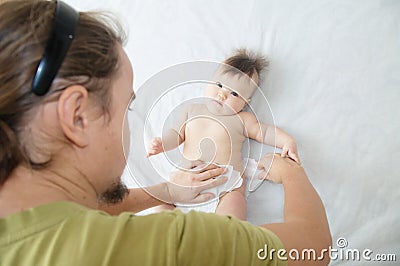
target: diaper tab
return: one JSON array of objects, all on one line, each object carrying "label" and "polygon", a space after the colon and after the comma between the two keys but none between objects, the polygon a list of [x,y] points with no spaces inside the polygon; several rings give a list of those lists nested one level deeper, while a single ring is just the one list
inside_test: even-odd
[{"label": "diaper tab", "polygon": [[249,192],[253,192],[258,189],[261,185],[263,183],[264,179],[258,179],[259,174],[260,174],[264,171],[257,168],[258,163],[253,159],[251,158],[244,158],[242,162],[243,163],[244,171],[244,176],[246,177],[247,183],[247,191]]}]

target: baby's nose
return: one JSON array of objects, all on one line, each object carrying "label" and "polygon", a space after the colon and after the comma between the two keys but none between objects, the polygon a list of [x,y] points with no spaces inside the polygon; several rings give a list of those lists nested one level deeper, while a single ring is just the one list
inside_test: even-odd
[{"label": "baby's nose", "polygon": [[219,90],[217,95],[218,97],[221,101],[226,99],[226,94],[221,90]]}]

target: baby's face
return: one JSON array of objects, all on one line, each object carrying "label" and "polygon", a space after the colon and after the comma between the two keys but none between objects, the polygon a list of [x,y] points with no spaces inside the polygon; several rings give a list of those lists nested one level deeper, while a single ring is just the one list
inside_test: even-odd
[{"label": "baby's face", "polygon": [[[233,115],[238,113],[243,110],[243,109],[250,100],[252,95],[255,90],[255,83],[246,75],[237,75],[226,74],[222,75],[217,75],[214,77],[215,83],[210,84],[206,87],[205,96],[210,99],[207,103],[208,108],[213,114],[220,115]],[[258,81],[258,77],[254,77],[256,78],[256,82]]]}]

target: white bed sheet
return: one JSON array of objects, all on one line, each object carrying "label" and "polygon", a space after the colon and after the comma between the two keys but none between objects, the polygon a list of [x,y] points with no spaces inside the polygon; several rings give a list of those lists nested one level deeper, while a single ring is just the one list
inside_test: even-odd
[{"label": "white bed sheet", "polygon": [[[221,61],[237,47],[247,47],[263,53],[270,59],[270,69],[261,87],[267,96],[275,118],[276,125],[291,133],[297,139],[303,165],[325,204],[334,242],[340,237],[346,238],[349,248],[370,249],[375,253],[394,253],[400,261],[400,178],[399,171],[400,149],[400,118],[398,105],[400,101],[400,1],[394,0],[280,1],[210,1],[137,1],[107,0],[92,1],[66,0],[72,5],[82,10],[94,9],[111,10],[117,14],[129,32],[129,40],[126,49],[134,67],[136,89],[157,72],[172,65],[193,60]],[[248,218],[254,224],[282,221],[283,211],[283,191],[281,186],[265,183],[248,197]],[[370,265],[365,262],[336,260],[331,265]],[[374,265],[395,265],[390,263],[369,262]]]}]

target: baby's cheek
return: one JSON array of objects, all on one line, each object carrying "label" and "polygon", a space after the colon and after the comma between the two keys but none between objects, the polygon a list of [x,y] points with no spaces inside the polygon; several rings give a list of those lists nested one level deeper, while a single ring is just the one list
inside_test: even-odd
[{"label": "baby's cheek", "polygon": [[244,107],[242,103],[238,103],[236,100],[235,102],[231,104],[231,107],[236,113],[241,111],[243,108]]},{"label": "baby's cheek", "polygon": [[208,87],[205,89],[205,91],[204,95],[207,97],[212,97],[216,96],[217,92],[218,91],[212,88]]}]

